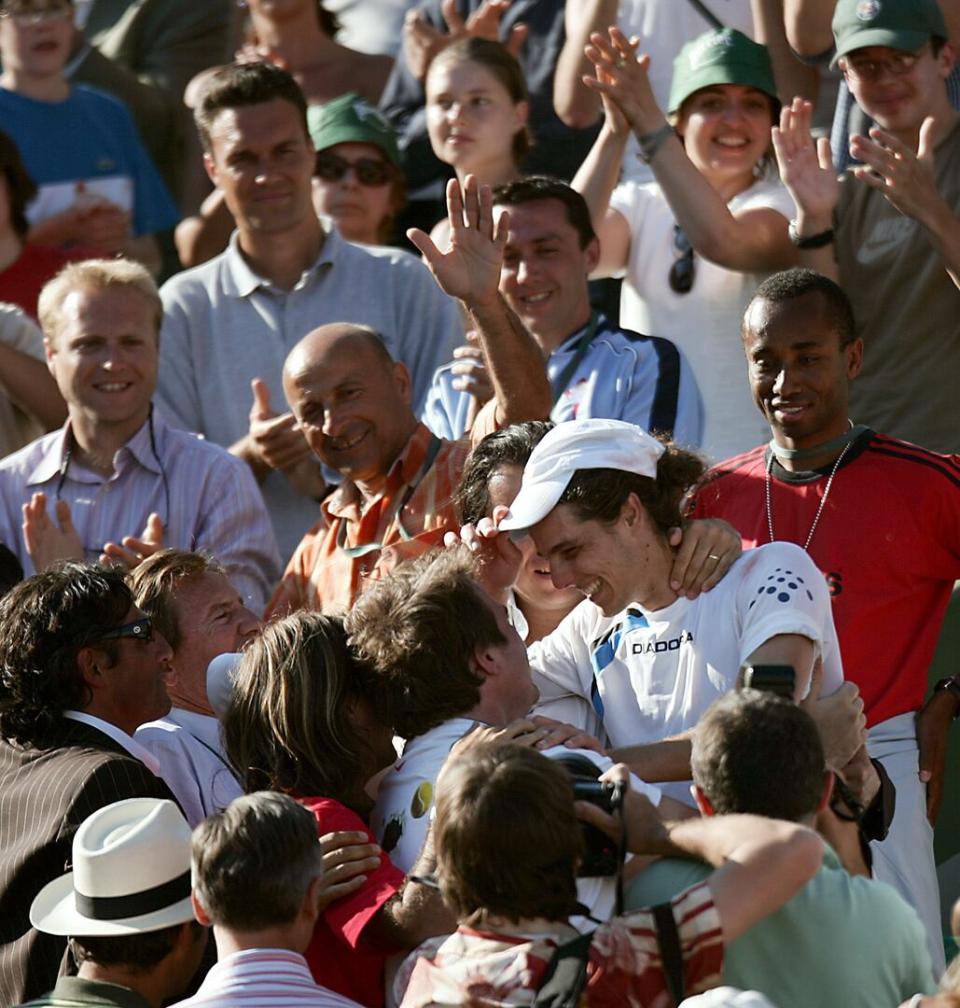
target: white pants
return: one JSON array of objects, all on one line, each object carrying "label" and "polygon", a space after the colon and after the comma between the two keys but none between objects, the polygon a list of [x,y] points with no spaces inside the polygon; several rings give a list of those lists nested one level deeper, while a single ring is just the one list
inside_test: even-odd
[{"label": "white pants", "polygon": [[935,977],[939,977],[944,971],[945,961],[940,909],[939,891],[933,847],[933,832],[926,815],[926,787],[919,781],[918,752],[914,712],[887,719],[868,731],[868,749],[871,756],[880,760],[896,789],[895,814],[885,841],[871,843],[874,877],[894,887],[916,911],[926,930]]}]

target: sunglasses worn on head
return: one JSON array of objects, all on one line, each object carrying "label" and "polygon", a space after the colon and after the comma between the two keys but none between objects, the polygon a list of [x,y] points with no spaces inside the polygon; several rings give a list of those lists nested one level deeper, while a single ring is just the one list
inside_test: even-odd
[{"label": "sunglasses worn on head", "polygon": [[151,619],[147,616],[137,620],[120,626],[101,635],[99,640],[107,640],[127,638],[148,642],[153,639],[153,628]]},{"label": "sunglasses worn on head", "polygon": [[689,239],[679,225],[675,224],[673,241],[674,253],[676,257],[670,268],[668,275],[668,282],[671,290],[678,294],[688,294],[692,288],[695,276],[694,252]]},{"label": "sunglasses worn on head", "polygon": [[382,186],[391,180],[393,175],[389,161],[361,157],[355,161],[350,161],[328,152],[317,153],[315,168],[315,175],[327,181],[338,182],[352,169],[357,180],[361,185],[372,187]]}]

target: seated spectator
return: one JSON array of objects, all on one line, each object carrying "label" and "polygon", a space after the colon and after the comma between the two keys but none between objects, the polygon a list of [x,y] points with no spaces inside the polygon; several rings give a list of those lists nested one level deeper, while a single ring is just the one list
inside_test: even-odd
[{"label": "seated spectator", "polygon": [[[222,193],[238,229],[224,254],[172,278],[165,284],[159,399],[168,419],[229,449],[249,463],[261,485],[284,557],[288,557],[317,517],[317,499],[325,493],[325,481],[290,413],[278,414],[271,404],[282,402],[281,373],[286,356],[302,337],[319,325],[347,320],[370,326],[382,334],[391,352],[411,370],[413,408],[419,412],[434,370],[448,358],[463,329],[454,303],[435,285],[423,264],[403,252],[373,254],[342,239],[335,231],[325,233],[311,205],[311,183],[316,161],[306,122],[306,105],[302,92],[288,73],[267,63],[226,67],[214,75],[195,111],[208,173]],[[251,380],[257,378],[257,397],[251,395]]]},{"label": "seated spectator", "polygon": [[[342,324],[324,326],[305,337],[289,356],[284,367],[284,389],[302,434],[319,459],[344,479],[339,488],[321,503],[321,518],[294,553],[268,609],[268,614],[306,607],[334,613],[349,608],[366,580],[378,578],[397,561],[414,556],[441,542],[444,532],[455,529],[452,498],[469,446],[467,441],[444,441],[418,422],[412,409],[409,371],[390,357],[378,335],[360,326]],[[489,358],[492,380],[499,393],[491,420],[495,426],[545,414],[549,392],[539,350],[496,291],[502,238],[494,239],[489,189],[478,190],[472,176],[465,188],[465,223],[458,184],[451,181],[450,204],[456,245],[443,255],[423,232],[415,232],[443,289],[462,300]]]},{"label": "seated spectator", "polygon": [[165,717],[138,727],[135,738],[158,759],[161,775],[168,784],[192,827],[226,806],[243,792],[230,767],[222,745],[219,725],[209,701],[206,686],[208,664],[220,654],[239,652],[259,630],[259,620],[246,606],[219,563],[202,554],[168,549],[155,554],[138,566],[129,579],[136,603],[170,644],[173,653],[166,685],[173,707]]},{"label": "seated spectator", "polygon": [[[699,390],[686,359],[670,341],[614,327],[602,313],[591,310],[587,280],[601,253],[584,198],[567,184],[553,178],[533,176],[501,186],[494,191],[494,209],[510,211],[500,284],[501,294],[534,337],[546,357],[553,402],[550,418],[555,421],[601,417],[626,420],[695,448],[701,441],[703,422]],[[424,422],[443,437],[459,437],[470,428],[475,412],[492,393],[480,348],[474,343],[455,350],[453,361],[436,372],[424,412]]]},{"label": "seated spectator", "polygon": [[0,80],[0,120],[21,151],[26,166],[40,191],[29,212],[32,242],[57,247],[80,245],[101,255],[122,254],[142,262],[155,273],[161,261],[155,234],[175,225],[179,214],[143,146],[126,106],[99,91],[70,83],[64,73],[73,37],[72,0],[50,0],[41,10],[36,0],[4,0],[0,22],[0,58],[4,67]]},{"label": "seated spectator", "polygon": [[45,363],[43,336],[38,326],[18,307],[0,302],[0,446],[0,460],[63,422],[66,412],[63,399]]},{"label": "seated spectator", "polygon": [[[316,614],[297,613],[268,625],[246,650],[235,678],[232,699],[222,721],[226,750],[246,792],[270,788],[291,795],[313,813],[321,839],[331,831],[353,831],[361,842],[374,844],[366,821],[373,803],[366,790],[368,781],[393,762],[392,731],[376,719],[371,700],[369,673],[351,654],[340,621]],[[378,847],[370,846],[359,866],[364,873],[358,888],[327,906],[319,916],[305,954],[316,982],[372,1008],[383,1004],[385,961],[390,954],[415,947],[428,936],[450,932],[454,923],[435,892],[406,877]],[[412,874],[429,874],[435,866],[431,847],[427,845]]]},{"label": "seated spectator", "polygon": [[[483,557],[499,561],[482,567],[487,588],[499,599],[512,581],[522,555],[501,531],[528,530],[539,553],[548,559],[555,587],[577,587],[587,598],[552,634],[532,646],[530,654],[536,682],[544,699],[573,694],[591,703],[612,742],[644,781],[688,781],[690,733],[710,703],[734,687],[739,667],[746,662],[791,664],[796,670],[796,697],[807,696],[816,659],[822,660],[824,695],[841,687],[842,672],[826,583],[803,550],[791,543],[771,543],[741,554],[721,579],[731,555],[725,523],[714,548],[703,542],[708,589],[694,599],[685,597],[671,572],[677,562],[669,531],[680,524],[680,501],[703,472],[703,461],[680,449],[661,443],[633,425],[613,420],[582,420],[560,424],[537,445],[525,467],[520,491],[506,515],[501,511],[464,532]],[[862,707],[852,686],[839,697],[852,705],[851,734],[831,742],[831,765],[844,766],[862,743]],[[665,784],[665,794],[690,802],[687,783]]]},{"label": "seated spectator", "polygon": [[395,134],[383,115],[353,91],[321,106],[308,107],[308,126],[317,154],[313,182],[313,203],[317,214],[332,221],[342,236],[349,241],[369,245],[387,245],[395,238],[395,219],[406,203],[406,187],[400,168]]},{"label": "seated spectator", "polygon": [[[461,187],[469,173],[491,188],[512,182],[518,178],[531,141],[528,125],[529,98],[523,73],[515,57],[498,42],[468,36],[444,48],[432,61],[425,81],[427,124],[431,145],[438,159],[453,168]],[[448,219],[442,218],[431,230],[432,240],[444,250],[449,246],[451,235]]]},{"label": "seated spectator", "polygon": [[[797,264],[800,253],[787,234],[793,203],[770,164],[770,126],[778,120],[779,104],[768,51],[733,29],[705,33],[684,47],[675,63],[666,119],[654,96],[648,75],[650,56],[643,55],[614,27],[608,36],[593,34],[589,54],[598,75],[591,80],[604,99],[605,121],[599,137],[572,184],[586,197],[601,244],[596,276],[624,275],[620,319],[624,326],[672,339],[687,357],[703,398],[704,422],[703,451],[715,461],[750,447],[764,434],[750,402],[737,333],[744,308],[765,274]],[[656,183],[626,183],[615,190],[628,137],[636,134],[642,154],[656,177]]]},{"label": "seated spectator", "polygon": [[[704,858],[717,869],[706,882],[687,890],[669,904],[685,990],[692,994],[718,984],[726,945],[791,897],[820,867],[823,843],[807,828],[751,816],[692,820],[664,825],[646,800],[628,789],[618,818],[582,802],[576,812],[569,774],[539,753],[517,746],[482,746],[450,762],[440,779],[435,824],[439,888],[461,922],[456,934],[427,942],[403,964],[394,988],[402,1008],[423,1008],[431,1004],[470,1005],[480,996],[490,1005],[529,1005],[543,983],[556,950],[581,936],[566,921],[576,910],[576,873],[584,849],[578,814],[616,839],[623,834],[630,852],[651,854],[678,853]],[[659,930],[652,911],[642,909],[605,922],[582,943],[584,1005],[668,1003],[666,967],[650,937]],[[627,768],[618,766],[607,777],[624,781]]]},{"label": "seated spectator", "polygon": [[[829,845],[820,871],[785,906],[727,946],[723,979],[735,987],[757,989],[780,1008],[807,1008],[810,1004],[854,1008],[895,1005],[916,991],[933,992],[933,974],[923,925],[910,906],[887,885],[848,874]],[[805,712],[774,693],[746,690],[727,694],[711,706],[695,730],[691,760],[696,800],[702,815],[749,814],[814,826],[819,813],[829,806],[834,776],[824,769],[824,754],[815,724]],[[628,909],[660,903],[710,875],[711,867],[701,862],[669,858],[655,862],[630,884],[624,900]],[[784,968],[784,953],[789,948],[789,968]]]},{"label": "seated spectator", "polygon": [[33,1008],[60,1008],[67,1003],[77,1008],[122,1005],[139,1008],[159,1008],[183,992],[198,969],[209,934],[195,919],[190,897],[190,830],[173,801],[137,797],[112,804],[90,814],[73,836],[72,871],[48,883],[33,900],[29,914],[37,931],[67,937],[70,951],[79,968],[77,975],[60,977],[51,993],[28,1003]]},{"label": "seated spectator", "polygon": [[200,1008],[227,1004],[296,1005],[311,1008],[358,1008],[357,1003],[315,984],[304,956],[320,914],[330,902],[330,882],[325,876],[313,815],[294,800],[277,792],[261,791],[234,800],[229,807],[205,820],[195,829],[192,847],[193,903],[198,921],[212,927],[219,956],[195,995],[178,1003],[177,1008]]},{"label": "seated spectator", "polygon": [[221,562],[252,606],[260,608],[279,567],[276,547],[264,505],[247,467],[218,447],[185,432],[171,429],[151,408],[158,368],[158,335],[163,309],[153,280],[142,266],[128,261],[93,260],[69,265],[43,289],[40,310],[49,367],[69,407],[67,424],[0,462],[0,539],[15,549],[26,571],[33,573],[56,559],[96,559],[101,555],[130,569],[165,545],[207,551]]},{"label": "seated spectator", "polygon": [[28,913],[32,897],[70,863],[72,839],[85,819],[98,809],[125,798],[172,798],[151,755],[131,738],[138,725],[163,715],[170,707],[164,684],[171,654],[169,646],[137,608],[120,572],[66,562],[16,585],[0,602],[0,926],[0,1002],[11,1006],[46,993],[56,982],[67,940],[31,929]]},{"label": "seated spectator", "polygon": [[4,180],[0,185],[0,301],[16,305],[35,320],[37,316],[37,302],[42,287],[73,257],[60,250],[27,242],[28,230],[27,207],[37,194],[37,187],[24,166],[18,149],[9,136],[0,129],[0,170]]}]

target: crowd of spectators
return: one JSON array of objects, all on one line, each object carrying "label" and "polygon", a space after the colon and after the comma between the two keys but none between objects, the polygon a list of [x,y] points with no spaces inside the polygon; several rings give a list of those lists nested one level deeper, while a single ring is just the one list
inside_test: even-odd
[{"label": "crowd of spectators", "polygon": [[[960,715],[960,655],[939,647],[941,628],[960,622],[960,1],[934,0],[0,0],[0,1004],[75,1008],[606,1005],[785,1008],[958,1008],[960,893],[940,889],[932,834],[944,797],[951,723]],[[936,661],[951,673],[927,686]]]}]

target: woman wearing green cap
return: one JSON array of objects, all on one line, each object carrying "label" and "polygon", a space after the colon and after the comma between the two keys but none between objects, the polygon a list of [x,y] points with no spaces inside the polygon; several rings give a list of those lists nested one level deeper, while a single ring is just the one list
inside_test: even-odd
[{"label": "woman wearing green cap", "polygon": [[[739,334],[743,310],[765,274],[797,264],[799,254],[787,235],[794,204],[770,165],[770,130],[780,109],[767,50],[732,28],[706,33],[684,46],[675,62],[669,102],[669,122],[655,100],[648,78],[649,56],[637,56],[638,43],[611,27],[607,37],[594,33],[586,52],[596,67],[596,78],[584,78],[604,99],[604,128],[573,183],[589,203],[602,252],[597,275],[625,274],[620,321],[627,328],[672,339],[687,356],[703,396],[705,419],[703,450],[716,461],[755,446],[769,435],[751,397]],[[652,167],[657,183],[626,183],[614,191],[627,141],[632,132],[638,139],[641,158]]]}]

